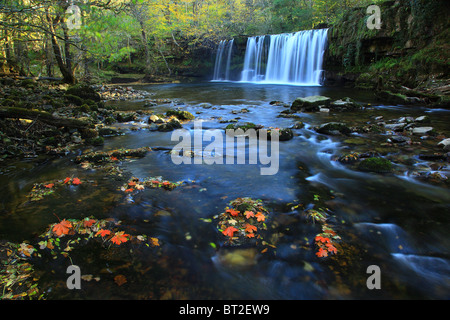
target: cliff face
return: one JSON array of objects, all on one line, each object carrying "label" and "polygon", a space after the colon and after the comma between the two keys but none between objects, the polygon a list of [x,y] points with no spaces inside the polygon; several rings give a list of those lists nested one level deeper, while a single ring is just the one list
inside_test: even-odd
[{"label": "cliff face", "polygon": [[441,87],[448,85],[449,73],[450,38],[449,25],[450,2],[446,0],[406,0],[402,1],[386,1],[380,5],[382,26],[380,30],[371,30],[366,26],[370,15],[366,13],[367,8],[356,8],[347,12],[340,21],[329,29],[328,38],[329,46],[327,50],[325,60],[326,80],[328,84],[347,82],[363,88],[397,87],[404,86],[417,89],[430,81],[438,82]]}]

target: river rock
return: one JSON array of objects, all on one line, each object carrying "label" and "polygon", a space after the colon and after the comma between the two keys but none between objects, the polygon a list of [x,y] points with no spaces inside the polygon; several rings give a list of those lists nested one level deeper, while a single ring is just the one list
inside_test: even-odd
[{"label": "river rock", "polygon": [[348,135],[351,133],[351,129],[348,127],[343,123],[333,122],[329,122],[331,123],[326,123],[321,125],[320,127],[315,130],[319,133],[320,133],[328,135],[338,135],[342,134],[344,135]]},{"label": "river rock", "polygon": [[166,116],[169,117],[174,116],[178,119],[182,121],[195,119],[195,116],[191,113],[187,111],[183,110],[170,110],[166,112]]},{"label": "river rock", "polygon": [[177,118],[172,118],[170,121],[162,124],[158,126],[158,131],[164,132],[173,131],[173,130],[182,128],[182,126],[180,122]]},{"label": "river rock", "polygon": [[392,124],[386,124],[385,127],[386,130],[389,130],[397,132],[399,131],[403,131],[407,124],[405,123],[396,123]]},{"label": "river rock", "polygon": [[374,157],[363,160],[359,163],[358,168],[359,170],[368,172],[383,173],[388,173],[392,171],[392,163],[388,160],[384,158],[378,157]]},{"label": "river rock", "polygon": [[313,112],[319,111],[321,105],[326,107],[329,106],[331,100],[329,97],[321,96],[308,96],[310,97],[302,98],[298,98],[292,103],[291,108],[291,109],[296,111]]},{"label": "river rock", "polygon": [[389,138],[390,142],[396,143],[398,144],[402,144],[407,143],[412,140],[411,139],[411,138],[405,136],[401,136],[397,135]]},{"label": "river rock", "polygon": [[341,99],[330,103],[330,109],[337,110],[347,110],[345,111],[353,110],[362,109],[362,105],[358,103],[352,99],[348,97]]},{"label": "river rock", "polygon": [[445,151],[450,151],[450,138],[446,138],[448,139],[445,139],[438,143],[438,146],[442,146]]},{"label": "river rock", "polygon": [[415,120],[415,122],[422,123],[429,123],[430,121],[429,117],[427,116],[419,116],[421,117],[417,117]]},{"label": "river rock", "polygon": [[433,127],[417,127],[413,129],[412,132],[415,135],[426,135],[432,132],[433,131]]},{"label": "river rock", "polygon": [[160,116],[155,115],[151,115],[149,118],[148,123],[164,123],[164,120],[159,117]]}]

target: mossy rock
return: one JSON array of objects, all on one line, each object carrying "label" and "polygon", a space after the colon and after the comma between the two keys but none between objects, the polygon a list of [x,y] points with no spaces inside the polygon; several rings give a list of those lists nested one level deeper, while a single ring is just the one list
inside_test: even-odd
[{"label": "mossy rock", "polygon": [[99,146],[104,144],[104,138],[102,137],[98,137],[90,139],[89,138],[89,143],[94,146]]},{"label": "mossy rock", "polygon": [[369,158],[364,160],[359,163],[358,168],[359,170],[368,172],[383,173],[388,173],[392,172],[393,168],[392,167],[392,163],[388,160],[384,158],[376,157],[372,157],[374,158]]},{"label": "mossy rock", "polygon": [[99,94],[91,87],[87,85],[82,84],[79,84],[72,86],[67,89],[66,94],[71,95],[73,95],[83,99],[84,100],[92,100],[95,102],[100,102],[101,98]]},{"label": "mossy rock", "polygon": [[78,106],[80,106],[84,104],[84,103],[83,99],[77,96],[70,94],[65,94],[65,99],[70,103],[72,103]]},{"label": "mossy rock", "polygon": [[187,111],[183,110],[170,110],[166,112],[166,116],[169,117],[174,116],[178,119],[182,121],[191,120],[195,119],[195,116],[191,113]]},{"label": "mossy rock", "polygon": [[331,123],[327,123],[323,124],[318,128],[315,130],[319,133],[329,135],[337,135],[341,134],[346,135],[350,135],[352,131],[349,127],[348,127],[343,123],[333,122],[329,122]]},{"label": "mossy rock", "polygon": [[312,112],[319,111],[321,105],[322,106],[327,106],[329,105],[331,100],[329,97],[321,96],[311,96],[309,97],[302,98],[298,98],[291,104],[291,109],[296,111],[301,110],[305,112]]}]

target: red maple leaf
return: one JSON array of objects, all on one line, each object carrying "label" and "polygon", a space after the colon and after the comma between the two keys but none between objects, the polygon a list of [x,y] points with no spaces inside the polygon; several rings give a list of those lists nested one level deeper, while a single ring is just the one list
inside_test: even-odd
[{"label": "red maple leaf", "polygon": [[114,244],[120,245],[120,244],[128,241],[128,237],[129,235],[124,233],[124,231],[119,231],[121,232],[116,232],[112,238],[111,237],[111,242],[116,243]]},{"label": "red maple leaf", "polygon": [[253,233],[249,233],[245,236],[249,238],[254,238],[255,236],[255,234]]},{"label": "red maple leaf", "polygon": [[72,182],[73,185],[77,185],[81,184],[81,180],[78,178],[74,178]]},{"label": "red maple leaf", "polygon": [[256,216],[254,217],[256,217],[258,222],[263,221],[265,221],[265,214],[264,216],[261,212],[257,212]]},{"label": "red maple leaf", "polygon": [[45,186],[45,188],[49,188],[49,189],[53,188],[54,184],[55,183],[51,183],[43,186]]},{"label": "red maple leaf", "polygon": [[88,220],[83,220],[83,223],[84,227],[90,227],[97,221],[93,219],[86,219]]},{"label": "red maple leaf", "polygon": [[70,182],[71,178],[70,177],[66,177],[65,181],[64,179],[64,184],[68,184],[66,183]]},{"label": "red maple leaf", "polygon": [[253,233],[253,231],[257,231],[257,227],[254,226],[250,224],[246,224],[246,226],[245,231],[249,233]]},{"label": "red maple leaf", "polygon": [[237,215],[241,212],[233,209],[227,209],[226,212],[231,214],[233,216],[239,216]]},{"label": "red maple leaf", "polygon": [[331,243],[330,239],[326,237],[318,236],[316,236],[315,239],[316,242],[329,243]]},{"label": "red maple leaf", "polygon": [[54,226],[52,230],[58,237],[62,235],[64,235],[68,234],[70,229],[72,228],[72,224],[71,222],[64,219],[62,221]]},{"label": "red maple leaf", "polygon": [[244,214],[248,220],[250,217],[254,217],[256,215],[251,211],[245,211]]},{"label": "red maple leaf", "polygon": [[326,245],[328,252],[335,254],[337,254],[337,251],[336,247],[335,247],[331,244],[327,243]]},{"label": "red maple leaf", "polygon": [[327,257],[328,255],[327,251],[322,248],[320,248],[318,252],[315,254],[319,257]]},{"label": "red maple leaf", "polygon": [[224,235],[230,237],[230,238],[233,237],[234,233],[235,232],[239,230],[234,227],[231,226],[229,227],[222,232]]},{"label": "red maple leaf", "polygon": [[107,235],[111,234],[111,231],[106,229],[100,229],[96,234],[96,236],[101,235],[99,236],[105,237]]}]

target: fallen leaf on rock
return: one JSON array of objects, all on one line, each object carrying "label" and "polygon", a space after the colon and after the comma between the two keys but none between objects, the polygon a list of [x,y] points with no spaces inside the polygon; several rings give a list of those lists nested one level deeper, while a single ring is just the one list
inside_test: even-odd
[{"label": "fallen leaf on rock", "polygon": [[128,282],[127,281],[127,280],[125,276],[123,275],[118,275],[114,277],[114,280],[117,285],[120,286]]}]

